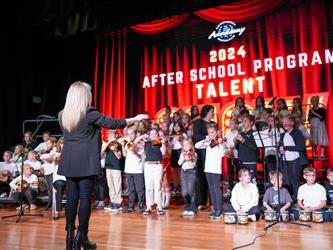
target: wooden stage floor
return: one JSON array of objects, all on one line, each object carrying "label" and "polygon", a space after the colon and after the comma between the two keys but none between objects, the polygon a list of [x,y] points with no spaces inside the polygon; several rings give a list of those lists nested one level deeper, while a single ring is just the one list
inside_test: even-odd
[{"label": "wooden stage floor", "polygon": [[[230,225],[224,224],[223,220],[214,220],[208,219],[208,210],[201,211],[195,218],[182,217],[182,206],[172,206],[164,216],[157,216],[155,212],[149,216],[144,216],[136,212],[129,214],[125,214],[103,210],[93,210],[91,220],[89,238],[97,243],[99,249],[182,249],[186,250],[197,249],[228,249],[251,242],[255,236],[264,233],[263,228],[270,224],[263,220],[252,222],[248,225]],[[43,213],[44,217],[33,217],[23,216],[19,223],[15,223],[17,217],[0,220],[0,249],[65,249],[65,218],[55,221],[51,220],[51,213],[40,208],[31,213]],[[243,249],[332,249],[333,243],[333,222],[328,222],[321,224],[310,223],[311,229],[296,225],[280,223],[269,229],[267,235],[256,240],[255,244]],[[0,208],[0,216],[16,214],[15,207]],[[27,215],[30,210],[26,210]]]}]

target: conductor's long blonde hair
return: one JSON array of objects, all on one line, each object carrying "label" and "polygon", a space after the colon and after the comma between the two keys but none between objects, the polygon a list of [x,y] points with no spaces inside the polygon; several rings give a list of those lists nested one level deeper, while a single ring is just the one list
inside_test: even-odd
[{"label": "conductor's long blonde hair", "polygon": [[66,98],[66,102],[64,108],[60,113],[60,117],[62,126],[70,133],[74,131],[77,127],[80,120],[84,118],[86,114],[87,110],[91,105],[92,101],[92,96],[91,89],[90,85],[84,82],[80,81],[75,81],[70,87],[67,94]]}]

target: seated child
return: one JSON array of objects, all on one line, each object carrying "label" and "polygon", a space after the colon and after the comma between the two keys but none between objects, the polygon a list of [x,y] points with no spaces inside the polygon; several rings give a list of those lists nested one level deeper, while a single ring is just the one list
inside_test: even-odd
[{"label": "seated child", "polygon": [[[308,167],[303,170],[303,177],[306,181],[306,183],[299,187],[298,191],[297,200],[297,204],[300,210],[311,211],[316,211],[323,210],[325,207],[327,202],[326,191],[324,187],[316,182],[316,174],[315,169],[311,167]],[[324,213],[324,221],[331,221],[330,215],[326,210]],[[295,209],[294,212],[295,219],[299,219],[299,210]]]},{"label": "seated child", "polygon": [[183,149],[179,159],[178,164],[182,167],[181,174],[181,182],[182,194],[184,198],[185,204],[185,208],[183,214],[185,216],[194,216],[196,212],[196,168],[197,154],[196,154],[191,140],[187,139],[183,141]]},{"label": "seated child", "polygon": [[[12,196],[15,201],[20,204],[23,203],[23,209],[28,208],[29,206],[29,205],[25,204],[25,200],[27,200],[30,204],[30,209],[32,210],[36,209],[36,200],[38,188],[38,179],[36,175],[32,174],[32,168],[29,164],[24,164],[23,169],[23,186],[21,186],[21,175],[17,177],[10,182],[10,186],[12,189]],[[20,207],[16,208],[20,210]],[[23,192],[20,191],[23,189]]]},{"label": "seated child", "polygon": [[283,177],[282,173],[279,172],[279,184],[278,181],[277,176],[278,172],[273,170],[269,172],[270,181],[273,186],[267,189],[265,192],[263,199],[263,207],[264,207],[266,211],[275,211],[277,210],[279,205],[278,196],[278,188],[280,189],[279,193],[280,195],[280,211],[283,212],[289,209],[290,208],[293,201],[287,189],[283,187],[282,186],[283,181]]},{"label": "seated child", "polygon": [[232,191],[231,196],[231,204],[224,204],[224,212],[237,212],[238,214],[247,213],[250,220],[255,221],[259,219],[260,213],[260,209],[258,205],[259,197],[257,186],[251,182],[251,177],[250,170],[243,168],[238,173],[239,182],[235,185]]}]

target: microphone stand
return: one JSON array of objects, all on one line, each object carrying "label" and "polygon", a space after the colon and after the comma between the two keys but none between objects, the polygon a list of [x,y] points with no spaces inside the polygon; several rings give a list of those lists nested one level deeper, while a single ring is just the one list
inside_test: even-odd
[{"label": "microphone stand", "polygon": [[24,198],[23,183],[23,168],[24,162],[23,153],[21,153],[18,157],[15,163],[17,163],[21,156],[21,164],[22,162],[21,169],[21,185],[20,198],[21,196],[20,203],[20,208],[18,214],[6,216],[1,217],[1,219],[9,218],[18,216],[16,223],[18,223],[19,222],[21,217],[24,216],[36,216],[41,217],[44,215],[42,214],[26,214],[24,213],[23,202]]},{"label": "microphone stand", "polygon": [[[276,221],[265,227],[264,228],[265,231],[277,224],[282,222],[287,224],[291,224],[308,227],[309,227],[310,229],[311,225],[300,223],[292,221],[283,221],[280,215],[281,213],[281,206],[280,195],[279,176],[279,170],[281,166],[280,164],[283,164],[282,161],[281,157],[278,152],[279,146],[278,142],[277,141],[277,136],[276,136],[279,131],[276,125],[276,121],[274,118],[274,126],[273,131],[275,142],[275,148],[276,148],[275,152],[277,160],[276,161],[276,167],[277,179],[277,183],[278,191],[277,189],[278,201],[278,205],[277,212]],[[283,155],[285,162],[287,162],[285,156],[286,155]]]}]

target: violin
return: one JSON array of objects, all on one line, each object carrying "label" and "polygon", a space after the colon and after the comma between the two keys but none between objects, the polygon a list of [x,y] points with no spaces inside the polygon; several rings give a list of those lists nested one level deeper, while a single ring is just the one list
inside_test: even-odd
[{"label": "violin", "polygon": [[183,150],[184,155],[186,160],[191,160],[192,162],[195,158],[195,152],[194,148],[190,148],[192,149],[185,151],[187,150]]},{"label": "violin", "polygon": [[226,138],[218,137],[217,137],[213,139],[210,141],[210,147],[213,148],[217,145],[219,144],[219,139],[222,138],[222,141],[225,142],[228,140]]},{"label": "violin", "polygon": [[116,141],[111,141],[108,145],[109,150],[113,151],[117,151],[118,149],[118,142]]},{"label": "violin", "polygon": [[158,140],[151,141],[151,145],[153,146],[157,146],[162,144],[162,139],[156,139]]}]

